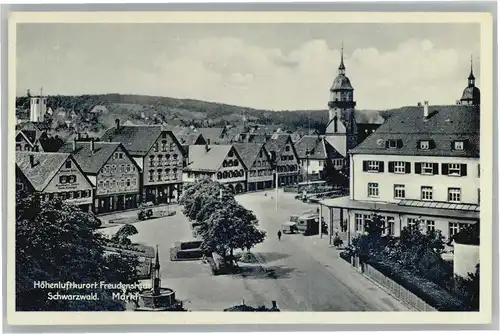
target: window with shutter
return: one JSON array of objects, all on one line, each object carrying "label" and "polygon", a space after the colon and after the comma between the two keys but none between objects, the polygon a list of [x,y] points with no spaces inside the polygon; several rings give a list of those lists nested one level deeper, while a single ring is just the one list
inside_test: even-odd
[{"label": "window with shutter", "polygon": [[449,171],[448,170],[448,164],[444,163],[442,163],[441,166],[441,174],[444,175],[448,175]]},{"label": "window with shutter", "polygon": [[467,176],[467,164],[461,164],[461,168],[460,175],[463,176]]},{"label": "window with shutter", "polygon": [[410,162],[406,162],[405,165],[405,173],[411,173],[411,164]]},{"label": "window with shutter", "polygon": [[421,174],[421,163],[417,162],[415,164],[415,173],[417,174]]},{"label": "window with shutter", "polygon": [[433,163],[433,174],[435,175],[439,174],[439,164],[437,163]]},{"label": "window with shutter", "polygon": [[363,161],[363,171],[366,171],[364,172],[368,171],[368,161]]}]

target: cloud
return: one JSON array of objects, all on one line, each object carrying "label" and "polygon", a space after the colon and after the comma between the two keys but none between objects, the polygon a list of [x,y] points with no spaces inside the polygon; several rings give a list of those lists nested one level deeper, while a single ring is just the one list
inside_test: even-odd
[{"label": "cloud", "polygon": [[[34,69],[40,62],[31,64],[39,54],[32,53],[20,58],[19,65],[25,67],[17,73],[27,86],[36,80],[30,78],[34,71],[52,84],[50,91],[56,94],[98,93],[119,92],[199,99],[265,109],[326,109],[329,95],[329,88],[335,77],[340,59],[340,50],[330,47],[324,39],[314,39],[301,44],[286,52],[277,47],[266,47],[248,43],[241,39],[230,37],[182,40],[162,50],[149,53],[147,49],[132,53],[121,49],[119,45],[113,45],[113,56],[106,56],[106,50],[71,50],[64,54],[62,45],[52,49],[58,60],[52,68],[50,75],[40,68]],[[441,48],[425,40],[409,40],[392,48],[381,51],[373,47],[359,48],[345,52],[344,57],[348,75],[355,90],[355,98],[360,109],[380,109],[412,104],[428,99],[431,104],[453,104],[460,96],[468,75],[468,55],[451,48]],[[43,65],[49,67],[50,60],[48,56],[43,59]],[[68,72],[73,77],[73,83],[66,80]],[[26,89],[18,87],[18,93]]]}]

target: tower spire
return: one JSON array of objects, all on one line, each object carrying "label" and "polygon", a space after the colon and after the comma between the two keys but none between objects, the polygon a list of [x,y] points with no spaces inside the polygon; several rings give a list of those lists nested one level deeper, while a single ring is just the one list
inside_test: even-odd
[{"label": "tower spire", "polygon": [[475,84],[475,77],[473,73],[473,57],[471,54],[470,65],[470,74],[468,78],[468,82],[469,86],[474,86]]},{"label": "tower spire", "polygon": [[341,49],[341,60],[338,70],[339,68],[339,74],[344,75],[345,73],[345,68],[343,54],[343,42],[342,40]]}]

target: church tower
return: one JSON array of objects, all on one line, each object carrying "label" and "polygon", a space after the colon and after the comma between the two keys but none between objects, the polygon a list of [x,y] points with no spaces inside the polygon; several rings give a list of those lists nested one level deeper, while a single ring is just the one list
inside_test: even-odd
[{"label": "church tower", "polygon": [[480,103],[480,90],[475,85],[475,77],[473,73],[473,64],[472,55],[471,58],[470,73],[468,79],[468,85],[464,90],[462,96],[460,100],[460,104],[471,105],[479,105]]},{"label": "church tower", "polygon": [[330,90],[330,99],[328,103],[329,111],[329,121],[325,133],[326,137],[341,136],[345,136],[345,149],[340,150],[336,147],[339,152],[345,156],[347,150],[354,148],[357,144],[357,130],[354,112],[356,103],[353,96],[354,90],[349,79],[345,74],[346,68],[344,64],[343,51],[343,45],[342,47],[340,64],[338,68],[338,75],[334,80]]},{"label": "church tower", "polygon": [[40,96],[31,96],[31,95],[28,89],[28,94],[27,94],[30,100],[30,121],[35,122],[44,122],[47,111],[47,98],[43,96],[43,88],[41,88],[40,91]]}]

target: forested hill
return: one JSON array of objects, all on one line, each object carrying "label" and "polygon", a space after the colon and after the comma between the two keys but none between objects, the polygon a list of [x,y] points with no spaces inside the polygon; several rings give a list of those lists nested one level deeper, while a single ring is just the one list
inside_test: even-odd
[{"label": "forested hill", "polygon": [[[47,97],[47,105],[55,112],[59,110],[75,111],[82,120],[89,120],[96,117],[94,114],[90,115],[90,111],[96,106],[106,106],[107,112],[99,114],[98,123],[103,127],[113,126],[116,117],[123,121],[128,119],[132,121],[147,119],[151,122],[160,122],[175,123],[184,125],[207,126],[218,126],[226,124],[240,124],[245,120],[262,124],[268,124],[279,125],[288,130],[304,129],[309,127],[324,132],[328,117],[327,110],[285,110],[279,111],[263,110],[198,100],[139,95],[104,94],[100,95],[64,96],[59,95]],[[17,97],[18,116],[23,118],[27,116],[26,111],[29,107],[28,97]]]}]

